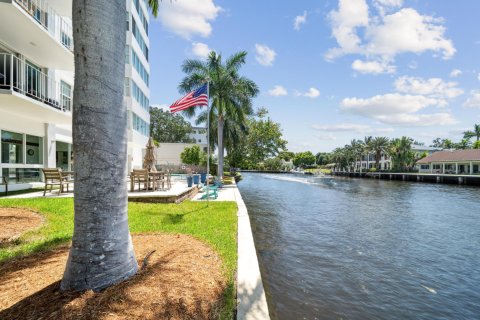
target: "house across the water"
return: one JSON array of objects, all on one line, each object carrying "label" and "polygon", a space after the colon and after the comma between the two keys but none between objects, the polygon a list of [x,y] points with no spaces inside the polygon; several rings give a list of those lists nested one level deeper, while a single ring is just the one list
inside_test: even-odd
[{"label": "house across the water", "polygon": [[469,149],[467,150],[446,150],[433,153],[417,162],[417,166],[420,173],[458,174],[480,174],[480,149]]}]

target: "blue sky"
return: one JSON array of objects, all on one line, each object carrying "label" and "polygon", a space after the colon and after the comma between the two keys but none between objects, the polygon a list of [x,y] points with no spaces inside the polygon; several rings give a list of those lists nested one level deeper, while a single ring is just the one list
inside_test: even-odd
[{"label": "blue sky", "polygon": [[259,85],[261,92],[254,102],[255,107],[267,107],[273,120],[281,123],[290,151],[329,151],[350,142],[353,138],[363,139],[365,135],[396,137],[406,135],[429,144],[435,136],[459,140],[463,131],[480,122],[480,51],[480,0],[451,1],[447,0],[401,0],[259,1],[176,0],[161,2],[159,17],[150,21],[151,105],[169,105],[180,97],[177,87],[183,76],[181,65],[186,58],[202,58],[210,49],[227,56],[242,50],[248,51],[247,62],[241,71]]}]

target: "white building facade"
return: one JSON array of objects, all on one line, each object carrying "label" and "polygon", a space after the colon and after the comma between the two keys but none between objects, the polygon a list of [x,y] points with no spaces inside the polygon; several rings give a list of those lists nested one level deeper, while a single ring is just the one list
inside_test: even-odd
[{"label": "white building facade", "polygon": [[207,146],[207,129],[204,127],[192,127],[192,133],[188,136],[190,136],[190,138],[194,139],[196,144],[203,145]]},{"label": "white building facade", "polygon": [[[7,177],[9,184],[25,185],[42,180],[41,168],[56,167],[66,170],[74,169],[72,153],[72,104],[74,77],[74,64],[71,13],[71,0],[0,0],[0,134],[1,138],[0,151],[0,177]],[[127,0],[127,42],[125,72],[125,99],[128,109],[128,163],[130,168],[142,165],[142,151],[148,140],[150,119],[149,114],[148,12],[145,0]]]}]

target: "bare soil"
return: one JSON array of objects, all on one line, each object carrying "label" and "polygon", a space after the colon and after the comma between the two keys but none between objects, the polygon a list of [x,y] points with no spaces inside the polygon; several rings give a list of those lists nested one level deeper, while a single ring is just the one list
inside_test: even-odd
[{"label": "bare soil", "polygon": [[34,212],[27,209],[11,208],[0,208],[0,246],[4,246],[13,241],[19,237],[24,233],[31,230],[35,229],[41,226],[43,222],[43,218],[38,214]]},{"label": "bare soil", "polygon": [[101,292],[60,292],[60,281],[64,271],[68,253],[68,246],[32,255],[0,264],[0,319],[208,319],[215,318],[222,303],[223,292],[226,284],[221,260],[214,250],[202,242],[190,236],[166,234],[133,235],[133,241],[138,263],[141,267],[147,255],[155,250],[148,258],[146,267],[128,280],[108,288]]}]

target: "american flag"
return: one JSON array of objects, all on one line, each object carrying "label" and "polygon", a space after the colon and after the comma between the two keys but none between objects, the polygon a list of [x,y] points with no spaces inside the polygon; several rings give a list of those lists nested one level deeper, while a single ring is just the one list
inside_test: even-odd
[{"label": "american flag", "polygon": [[189,93],[171,105],[170,108],[171,113],[173,113],[184,110],[191,107],[196,106],[208,106],[207,85],[209,84],[205,84],[197,89]]}]

